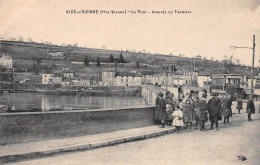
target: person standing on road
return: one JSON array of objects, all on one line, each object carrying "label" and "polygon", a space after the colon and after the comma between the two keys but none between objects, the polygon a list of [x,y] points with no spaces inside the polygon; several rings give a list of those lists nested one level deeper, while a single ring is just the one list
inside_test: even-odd
[{"label": "person standing on road", "polygon": [[230,96],[229,94],[227,97],[223,97],[222,99],[221,106],[221,115],[223,116],[224,120],[224,125],[227,121],[228,124],[229,122],[230,113],[231,113],[229,105],[230,101],[228,97],[228,96]]},{"label": "person standing on road", "polygon": [[238,97],[237,105],[236,109],[237,109],[239,114],[240,114],[240,110],[243,109],[243,105],[242,101],[240,97]]},{"label": "person standing on road", "polygon": [[191,103],[191,101],[188,97],[182,105],[182,108],[184,116],[183,115],[183,120],[187,127],[187,128],[191,129],[192,127],[192,122],[194,121],[193,106]]},{"label": "person standing on road", "polygon": [[208,97],[204,94],[203,93],[202,98],[199,103],[199,113],[200,129],[201,131],[206,130],[205,125],[206,120],[207,122],[207,108],[206,97]]},{"label": "person standing on road", "polygon": [[195,121],[195,129],[198,129],[199,119],[200,113],[199,109],[200,103],[199,97],[194,94],[193,97],[193,114]]},{"label": "person standing on road", "polygon": [[218,94],[217,93],[212,96],[214,97],[210,99],[207,105],[207,107],[209,114],[209,119],[211,122],[211,129],[213,129],[213,126],[215,122],[216,124],[216,130],[220,130],[218,128],[218,121],[221,120],[221,112],[220,114],[221,101],[218,97]]},{"label": "person standing on road", "polygon": [[255,114],[255,108],[253,99],[253,95],[250,95],[249,99],[247,103],[247,109],[248,117],[248,121],[253,121],[251,118],[251,114]]},{"label": "person standing on road", "polygon": [[174,113],[172,114],[174,119],[173,120],[173,126],[175,126],[177,130],[176,132],[179,133],[181,126],[182,126],[184,125],[183,120],[183,112],[181,110],[179,105],[176,106],[176,111],[172,112]]},{"label": "person standing on road", "polygon": [[229,117],[232,117],[232,98],[230,94],[227,95],[228,103],[227,108],[229,109],[230,113]]},{"label": "person standing on road", "polygon": [[168,123],[165,123],[169,126],[172,126],[173,119],[172,114],[174,110],[173,105],[173,99],[170,92],[168,91],[167,90],[165,100],[166,104],[167,120],[166,122]]},{"label": "person standing on road", "polygon": [[158,119],[160,120],[162,124],[161,128],[165,128],[165,122],[167,118],[166,105],[165,101],[163,97],[163,93],[159,93],[158,108]]}]

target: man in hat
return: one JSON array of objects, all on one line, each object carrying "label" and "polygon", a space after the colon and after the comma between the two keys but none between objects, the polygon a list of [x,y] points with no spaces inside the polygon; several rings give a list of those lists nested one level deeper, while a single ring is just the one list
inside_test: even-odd
[{"label": "man in hat", "polygon": [[213,126],[215,122],[216,124],[216,130],[220,130],[218,128],[218,121],[221,120],[221,115],[220,111],[221,105],[221,101],[218,96],[218,93],[216,93],[212,96],[214,97],[210,99],[207,105],[208,110],[209,114],[209,119],[211,122],[211,129],[213,129]]},{"label": "man in hat", "polygon": [[251,118],[251,114],[254,114],[255,112],[255,108],[253,99],[253,95],[250,95],[249,99],[247,103],[247,109],[248,117],[248,121],[253,121]]}]

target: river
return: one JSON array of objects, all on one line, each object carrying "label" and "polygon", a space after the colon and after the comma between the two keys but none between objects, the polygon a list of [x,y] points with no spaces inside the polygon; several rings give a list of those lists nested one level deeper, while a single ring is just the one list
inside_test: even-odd
[{"label": "river", "polygon": [[142,106],[149,105],[140,97],[110,97],[88,96],[66,95],[46,95],[39,93],[5,93],[0,95],[0,105],[5,105],[10,104],[14,105],[16,109],[21,110],[28,110],[35,109],[41,111],[70,110],[93,109],[119,108],[131,107],[138,106]]}]

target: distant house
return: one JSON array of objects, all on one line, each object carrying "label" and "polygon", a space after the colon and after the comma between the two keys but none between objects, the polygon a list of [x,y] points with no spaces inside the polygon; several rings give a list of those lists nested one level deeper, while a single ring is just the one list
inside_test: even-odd
[{"label": "distant house", "polygon": [[209,87],[211,84],[212,80],[211,75],[198,75],[197,78],[197,83],[198,87]]},{"label": "distant house", "polygon": [[184,85],[185,84],[185,80],[184,80],[180,78],[175,78],[173,81],[174,84],[177,85]]},{"label": "distant house", "polygon": [[54,74],[52,71],[44,71],[42,74],[42,84],[51,84],[52,83],[52,79]]},{"label": "distant house", "polygon": [[102,74],[102,85],[105,86],[115,86],[115,72],[113,71],[103,71]]},{"label": "distant house", "polygon": [[72,78],[74,77],[74,72],[72,71],[66,70],[64,71],[63,72],[63,77]]},{"label": "distant house", "polygon": [[84,63],[85,62],[72,61],[71,60],[71,64],[83,65]]},{"label": "distant house", "polygon": [[138,86],[142,85],[142,75],[137,73],[125,72],[121,72],[123,73],[116,73],[115,76],[115,85],[118,86]]},{"label": "distant house", "polygon": [[199,55],[198,55],[194,58],[198,59],[202,59],[203,58]]},{"label": "distant house", "polygon": [[154,72],[148,71],[143,71],[142,74],[142,84],[147,84],[148,82],[148,84],[152,83],[152,79]]},{"label": "distant house", "polygon": [[58,51],[50,51],[48,52],[49,56],[56,57],[60,57],[64,56],[64,52]]},{"label": "distant house", "polygon": [[8,56],[7,55],[6,57],[4,53],[0,59],[0,66],[2,66],[8,69],[12,69],[13,68],[13,64],[12,57]]},{"label": "distant house", "polygon": [[55,73],[53,76],[52,83],[57,84],[61,84],[63,76],[63,74],[61,73]]},{"label": "distant house", "polygon": [[70,85],[70,79],[65,77],[63,77],[61,81],[61,85],[63,86],[67,86]]}]

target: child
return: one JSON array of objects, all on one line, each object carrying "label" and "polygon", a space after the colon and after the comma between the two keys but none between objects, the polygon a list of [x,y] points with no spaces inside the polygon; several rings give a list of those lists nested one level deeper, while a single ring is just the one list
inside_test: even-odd
[{"label": "child", "polygon": [[238,109],[238,113],[240,114],[240,110],[243,109],[243,104],[241,98],[239,97],[237,102],[237,106],[236,109]]},{"label": "child", "polygon": [[177,104],[176,109],[173,113],[172,115],[174,119],[173,120],[173,126],[175,126],[177,130],[176,132],[179,133],[180,131],[181,126],[182,126],[184,125],[183,121],[182,117],[183,119],[183,114],[181,110],[180,111],[180,106],[178,105]]}]

